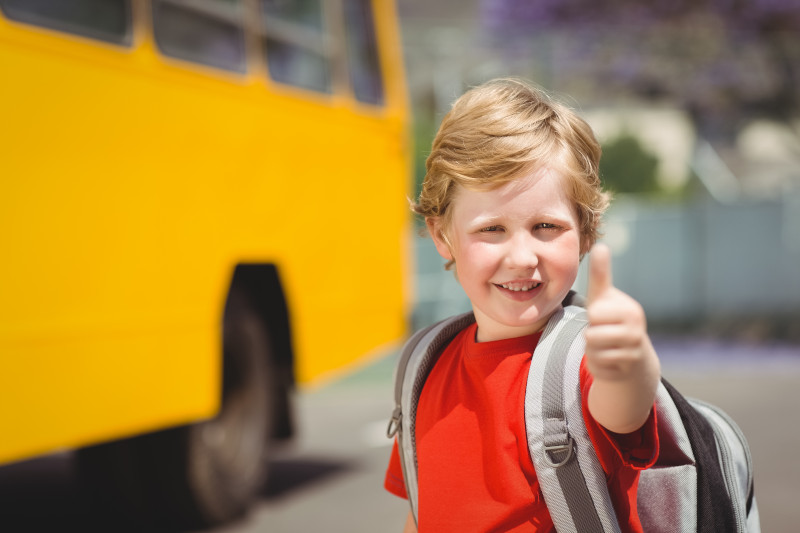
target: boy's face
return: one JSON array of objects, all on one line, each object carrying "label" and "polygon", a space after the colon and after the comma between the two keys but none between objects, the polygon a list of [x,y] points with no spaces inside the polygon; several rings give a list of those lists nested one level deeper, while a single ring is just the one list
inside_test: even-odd
[{"label": "boy's face", "polygon": [[[478,338],[480,342],[516,337],[536,332],[544,327],[552,313],[557,310],[576,279],[580,259],[581,237],[575,209],[564,190],[564,179],[558,171],[545,168],[516,179],[496,189],[471,190],[459,187],[451,204],[451,219],[449,227],[442,227],[442,219],[431,219],[428,223],[438,251],[446,260],[454,259],[458,279],[471,302],[478,326]],[[452,248],[442,238],[440,231],[446,232]]]}]

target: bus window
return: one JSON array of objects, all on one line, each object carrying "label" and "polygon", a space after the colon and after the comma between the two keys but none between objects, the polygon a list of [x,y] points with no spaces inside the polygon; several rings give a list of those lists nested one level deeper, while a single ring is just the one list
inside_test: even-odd
[{"label": "bus window", "polygon": [[279,82],[324,93],[332,93],[330,46],[328,44],[329,35],[326,30],[321,0],[261,0],[261,10],[264,36],[263,41],[264,52],[270,77]]},{"label": "bus window", "polygon": [[126,0],[0,0],[0,7],[7,18],[48,28],[80,35],[117,44],[129,45],[131,41],[131,31],[132,21],[130,3]]},{"label": "bus window", "polygon": [[351,83],[356,99],[362,102],[371,104],[382,105],[384,96],[372,10],[370,0],[344,0],[344,9],[347,34],[347,57]]},{"label": "bus window", "polygon": [[243,25],[243,12],[241,0],[154,0],[153,5],[154,27],[154,36],[160,50],[166,55],[226,70],[244,73],[246,68],[245,43]]}]

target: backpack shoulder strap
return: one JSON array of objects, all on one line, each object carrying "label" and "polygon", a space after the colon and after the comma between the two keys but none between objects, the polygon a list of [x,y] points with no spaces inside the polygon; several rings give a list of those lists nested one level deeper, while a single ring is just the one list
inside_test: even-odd
[{"label": "backpack shoulder strap", "polygon": [[559,533],[585,531],[619,533],[620,529],[607,488],[605,476],[585,426],[582,412],[579,377],[579,369],[585,348],[584,329],[588,323],[585,311],[579,307],[570,305],[555,313],[548,323],[534,352],[525,395],[525,411],[526,429],[529,449],[548,510]]},{"label": "backpack shoulder strap", "polygon": [[404,345],[395,373],[395,407],[387,431],[388,438],[397,435],[399,452],[407,494],[415,520],[418,513],[417,460],[415,445],[415,424],[417,404],[425,381],[444,347],[462,330],[475,321],[473,313],[469,312],[446,319],[415,333]]}]

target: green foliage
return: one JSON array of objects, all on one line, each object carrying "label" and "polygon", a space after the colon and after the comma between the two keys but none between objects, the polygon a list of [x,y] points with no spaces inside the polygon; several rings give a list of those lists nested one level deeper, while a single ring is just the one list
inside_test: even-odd
[{"label": "green foliage", "polygon": [[431,149],[431,145],[436,132],[437,125],[431,117],[420,114],[416,114],[414,119],[413,128],[414,154],[414,171],[415,183],[414,194],[416,198],[421,190],[421,185],[426,173],[426,161]]},{"label": "green foliage", "polygon": [[[415,200],[418,198],[426,172],[426,160],[431,151],[431,146],[438,128],[438,124],[428,106],[419,108],[415,110],[412,127],[413,141],[413,163],[414,185],[412,198]],[[424,227],[424,221],[419,217],[415,215],[414,222],[416,227]]]},{"label": "green foliage", "polygon": [[616,193],[655,193],[661,191],[656,178],[658,165],[657,157],[645,149],[636,137],[628,133],[624,133],[615,139],[603,145],[603,153],[600,163],[600,173],[606,188]]}]

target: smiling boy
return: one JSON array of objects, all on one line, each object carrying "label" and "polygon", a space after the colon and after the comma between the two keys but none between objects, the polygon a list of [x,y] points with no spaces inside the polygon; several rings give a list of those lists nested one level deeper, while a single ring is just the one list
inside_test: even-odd
[{"label": "smiling boy", "polygon": [[[443,532],[490,531],[555,531],[527,447],[523,406],[526,380],[533,353],[545,324],[558,309],[575,281],[580,261],[597,239],[600,218],[609,203],[598,176],[600,148],[589,126],[568,108],[550,99],[540,90],[517,80],[495,80],[469,91],[459,98],[441,124],[427,162],[427,173],[415,211],[424,217],[438,252],[453,267],[474,311],[475,323],[460,332],[442,352],[422,389],[416,416],[419,510],[418,523],[410,513],[404,531]],[[609,249],[599,246],[591,254],[587,307],[586,352],[580,371],[583,414],[623,531],[642,531],[636,512],[638,472],[654,463],[658,446],[653,402],[660,377],[660,364],[648,337],[644,312],[639,304],[612,285]],[[396,445],[384,481],[388,491],[406,497]]]}]

